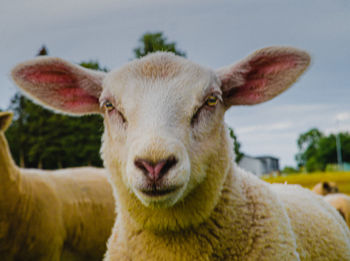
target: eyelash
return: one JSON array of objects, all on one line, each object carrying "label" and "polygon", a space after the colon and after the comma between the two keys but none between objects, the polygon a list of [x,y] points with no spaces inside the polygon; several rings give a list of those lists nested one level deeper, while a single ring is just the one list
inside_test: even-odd
[{"label": "eyelash", "polygon": [[[194,126],[194,125],[198,120],[200,114],[202,110],[206,108],[209,110],[213,110],[219,102],[219,98],[215,95],[209,95],[204,102],[201,107],[199,107],[193,115],[191,119],[191,125]],[[115,107],[111,102],[107,101],[106,100],[103,104],[103,106],[105,109],[107,113],[112,113],[114,110],[119,115],[123,122],[124,123],[126,123],[127,122],[125,116],[118,110]]]},{"label": "eyelash", "polygon": [[[217,104],[218,104],[220,99],[215,95],[212,94],[207,97],[205,101],[196,111],[193,115],[191,119],[191,125],[194,126],[198,121],[200,114],[201,113],[203,109],[212,110],[214,110],[215,109]],[[214,100],[216,101],[213,101]]]},{"label": "eyelash", "polygon": [[105,101],[103,104],[103,106],[105,109],[107,113],[112,113],[114,111],[119,115],[123,122],[124,123],[126,123],[127,122],[125,117],[120,111],[116,109],[114,105],[110,102],[109,101]]}]

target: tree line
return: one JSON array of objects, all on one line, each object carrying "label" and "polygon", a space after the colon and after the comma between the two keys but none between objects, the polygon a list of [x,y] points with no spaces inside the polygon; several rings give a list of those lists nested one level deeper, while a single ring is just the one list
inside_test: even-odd
[{"label": "tree line", "polygon": [[[336,134],[332,134],[326,135],[316,128],[313,128],[300,135],[297,141],[298,148],[298,152],[295,158],[297,162],[299,170],[304,167],[307,172],[321,171],[325,171],[327,167],[333,164],[337,164],[339,155],[343,162],[350,162],[350,132],[341,132]],[[338,140],[338,152],[337,149],[337,138]]]}]

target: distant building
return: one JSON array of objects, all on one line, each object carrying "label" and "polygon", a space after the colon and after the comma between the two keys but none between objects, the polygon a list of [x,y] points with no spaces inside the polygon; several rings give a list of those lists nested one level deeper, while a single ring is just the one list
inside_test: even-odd
[{"label": "distant building", "polygon": [[268,174],[279,173],[279,159],[271,156],[251,157],[253,156],[244,155],[240,161],[239,164],[240,167],[260,177],[265,174]]}]

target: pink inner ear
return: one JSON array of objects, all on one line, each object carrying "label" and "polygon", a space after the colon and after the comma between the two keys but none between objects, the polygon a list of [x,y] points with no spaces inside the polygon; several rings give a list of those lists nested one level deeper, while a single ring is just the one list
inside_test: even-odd
[{"label": "pink inner ear", "polygon": [[41,65],[38,69],[38,66],[28,67],[24,68],[19,74],[22,74],[22,77],[26,80],[34,84],[40,83],[41,84],[71,84],[75,82],[75,78],[67,71],[67,68],[61,65],[52,65],[48,64],[50,65]]},{"label": "pink inner ear", "polygon": [[295,67],[296,64],[294,60],[290,60],[292,61],[288,61],[278,62],[274,64],[269,65],[261,68],[260,71],[263,74],[270,74],[277,73],[281,71],[289,69],[293,67]]},{"label": "pink inner ear", "polygon": [[238,88],[236,93],[235,94],[236,98],[242,97],[242,99],[246,101],[249,104],[254,104],[258,102],[260,102],[259,101],[263,95],[262,91],[264,90],[266,85],[267,85],[268,81],[268,80],[263,78],[261,79],[257,79],[251,80],[249,81],[240,88]]},{"label": "pink inner ear", "polygon": [[234,99],[234,104],[256,104],[266,100],[267,97],[276,95],[282,90],[270,86],[270,82],[275,76],[295,67],[298,66],[298,57],[289,54],[287,55],[276,55],[275,57],[267,55],[260,55],[254,58],[248,62],[248,71],[242,74],[244,79],[244,83],[240,86],[231,89],[225,94],[229,97],[233,97],[231,98]]},{"label": "pink inner ear", "polygon": [[84,89],[72,87],[73,88],[67,87],[69,88],[62,88],[58,90],[58,93],[66,99],[69,99],[73,97],[80,97],[84,96],[89,95]]},{"label": "pink inner ear", "polygon": [[279,73],[286,70],[296,67],[297,63],[297,57],[294,55],[285,55],[277,56],[273,57],[265,55],[261,55],[250,61],[249,64],[251,70],[247,73],[246,78],[248,81],[250,78],[254,78],[259,77],[259,78],[272,74]]},{"label": "pink inner ear", "polygon": [[82,114],[99,112],[99,97],[101,90],[102,74],[94,73],[87,70],[83,70],[78,67],[58,59],[44,58],[43,59],[22,64],[12,71],[12,75],[14,79],[18,84],[22,88],[35,99],[52,108],[75,114]]},{"label": "pink inner ear", "polygon": [[264,78],[253,79],[248,81],[241,87],[239,88],[243,91],[247,91],[252,92],[256,91],[260,89],[262,89],[267,85],[268,81],[268,79]]},{"label": "pink inner ear", "polygon": [[82,107],[87,107],[90,105],[94,105],[98,104],[98,99],[94,96],[90,94],[85,90],[79,87],[75,87],[77,84],[77,80],[75,76],[70,73],[66,66],[59,64],[50,64],[46,65],[40,65],[39,69],[38,66],[26,68],[21,71],[22,77],[33,84],[47,84],[52,86],[57,85],[63,86],[60,88],[54,88],[51,90],[57,94],[54,94],[60,96],[62,101],[63,105],[67,110],[78,111],[82,109]]},{"label": "pink inner ear", "polygon": [[88,105],[98,104],[98,100],[95,96],[91,95],[86,91],[84,89],[78,88],[71,88],[67,87],[69,88],[62,88],[57,90],[58,94],[63,98],[65,108],[74,110],[74,108],[77,108]]}]

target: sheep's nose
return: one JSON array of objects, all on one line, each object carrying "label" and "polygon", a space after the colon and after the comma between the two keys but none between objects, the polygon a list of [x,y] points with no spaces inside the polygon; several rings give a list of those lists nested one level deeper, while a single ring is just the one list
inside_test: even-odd
[{"label": "sheep's nose", "polygon": [[173,156],[171,156],[166,159],[155,162],[156,163],[143,159],[136,159],[134,162],[135,166],[142,171],[145,176],[150,180],[152,181],[156,181],[160,180],[163,176],[167,174],[170,169],[177,164],[177,159]]}]

